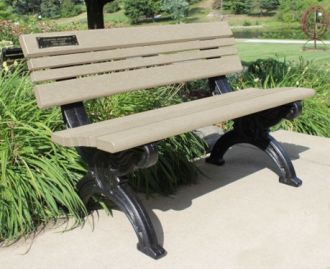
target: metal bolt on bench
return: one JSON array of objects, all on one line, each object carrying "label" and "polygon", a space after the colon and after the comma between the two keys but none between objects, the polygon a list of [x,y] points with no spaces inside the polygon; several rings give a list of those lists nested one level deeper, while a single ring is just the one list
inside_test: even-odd
[{"label": "metal bolt on bench", "polygon": [[[76,147],[82,158],[88,165],[89,171],[77,186],[80,195],[86,204],[94,194],[101,194],[113,201],[126,215],[133,227],[138,238],[138,249],[151,257],[156,259],[164,256],[165,251],[159,243],[151,221],[142,204],[128,185],[127,174],[136,169],[142,169],[154,165],[158,159],[156,142],[163,139],[234,118],[234,129],[221,137],[215,145],[207,162],[222,166],[224,153],[232,146],[239,143],[249,143],[259,148],[269,155],[279,168],[280,182],[297,187],[303,183],[297,177],[292,163],[284,149],[269,133],[269,128],[285,118],[292,119],[301,113],[301,100],[314,95],[313,89],[293,88],[282,88],[265,90],[249,89],[233,92],[225,76],[241,71],[242,67],[229,26],[224,22],[189,24],[78,31],[24,35],[19,38],[35,86],[34,90],[39,108],[61,106],[64,120],[68,129],[53,133],[52,140],[62,146]],[[208,78],[210,83],[210,97],[110,120],[95,123],[91,122],[85,110],[83,102],[89,100],[135,90],[194,80]],[[97,23],[93,21],[90,25],[103,26],[103,19]]]}]

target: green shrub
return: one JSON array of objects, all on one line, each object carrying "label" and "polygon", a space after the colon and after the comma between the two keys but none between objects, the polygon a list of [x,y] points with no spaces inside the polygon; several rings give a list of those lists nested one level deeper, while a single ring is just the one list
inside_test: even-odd
[{"label": "green shrub", "polygon": [[13,73],[0,73],[0,197],[0,240],[12,240],[34,231],[38,225],[68,214],[79,220],[78,212],[82,212],[84,207],[74,190],[74,184],[84,171],[77,154],[74,150],[59,148],[50,141],[51,129],[55,129],[62,125],[58,109],[42,111],[38,109],[32,93],[30,81],[26,77],[20,78],[21,69],[17,68]]},{"label": "green shrub", "polygon": [[314,5],[319,5],[323,6],[330,11],[330,4],[328,0],[280,0],[280,4],[279,8],[278,17],[281,20],[285,22],[300,22],[301,19],[306,9]]},{"label": "green shrub", "polygon": [[11,18],[12,15],[7,4],[4,2],[0,2],[0,20],[7,19]]},{"label": "green shrub", "polygon": [[[85,173],[85,168],[75,150],[58,146],[51,142],[50,136],[53,131],[64,128],[59,109],[39,110],[32,92],[32,86],[28,77],[22,74],[22,68],[18,66],[15,70],[0,74],[0,241],[9,242],[36,230],[38,226],[60,217],[73,216],[79,224],[81,221],[79,213],[86,210],[75,191],[75,184]],[[136,189],[150,194],[156,192],[169,194],[173,192],[179,184],[193,183],[197,174],[197,170],[191,159],[204,153],[204,143],[193,134],[189,133],[165,140],[159,143],[159,163],[153,167],[133,173],[130,177],[131,184]],[[94,120],[106,119],[105,115],[116,117],[181,102],[181,98],[176,87],[167,87],[148,91],[140,91],[124,94],[87,103],[87,110],[92,111],[91,115]]]},{"label": "green shrub", "polygon": [[183,0],[163,0],[162,3],[162,10],[169,14],[173,20],[179,22],[183,20],[185,16],[187,16],[189,8],[189,4],[187,1]]},{"label": "green shrub", "polygon": [[135,24],[138,23],[140,18],[143,17],[149,18],[153,18],[156,13],[160,11],[160,0],[155,0],[157,1],[151,0],[124,0],[125,15],[130,19],[131,23]]},{"label": "green shrub", "polygon": [[67,18],[65,17],[71,17],[76,16],[83,12],[83,7],[80,5],[74,4],[76,3],[72,0],[62,0],[61,3],[61,11],[60,9],[61,17]]},{"label": "green shrub", "polygon": [[305,100],[303,114],[292,122],[284,121],[273,130],[280,128],[318,136],[330,137],[330,71],[317,66],[312,63],[306,62],[301,59],[299,63],[292,63],[275,59],[268,59],[266,60],[259,60],[247,64],[247,71],[240,76],[232,79],[232,85],[237,89],[242,89],[252,87],[264,88],[285,87],[301,87],[312,88],[316,90],[316,95],[312,98]]},{"label": "green shrub", "polygon": [[56,18],[60,17],[60,2],[56,0],[42,0],[40,6],[40,12],[43,18]]},{"label": "green shrub", "polygon": [[118,0],[114,0],[116,1],[113,1],[109,3],[107,3],[104,7],[105,12],[110,13],[114,13],[120,10],[120,8],[121,10],[120,5]]}]

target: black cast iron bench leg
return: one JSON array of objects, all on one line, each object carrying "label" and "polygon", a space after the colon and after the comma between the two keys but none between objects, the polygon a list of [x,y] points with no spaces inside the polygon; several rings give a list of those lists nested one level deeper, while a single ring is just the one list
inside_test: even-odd
[{"label": "black cast iron bench leg", "polygon": [[227,133],[220,138],[215,145],[210,156],[206,161],[211,164],[222,165],[225,163],[224,156],[228,149],[237,144],[245,143],[250,144],[260,149],[266,153],[274,162],[279,169],[279,180],[280,182],[291,186],[298,187],[303,183],[296,175],[295,170],[289,157],[287,153],[281,144],[274,138],[268,134],[263,137],[258,139],[254,139],[250,137],[246,137],[240,136],[235,130]]},{"label": "black cast iron bench leg", "polygon": [[[293,103],[292,103],[256,113],[240,118],[234,120],[234,129],[225,134],[217,141],[212,150],[209,158],[206,159],[206,162],[217,165],[222,165],[225,163],[224,156],[228,149],[237,144],[245,143],[250,144],[264,151],[274,162],[279,169],[279,182],[292,186],[298,187],[303,183],[297,176],[293,165],[286,151],[281,144],[269,134],[269,128],[277,124],[284,119],[292,120],[300,115],[302,111],[302,103],[298,101]],[[225,94],[232,91],[226,77],[210,78],[209,83],[212,94],[216,95]]]},{"label": "black cast iron bench leg", "polygon": [[154,149],[152,145],[144,146],[144,150],[137,150],[133,149],[129,151],[113,155],[108,153],[97,150],[94,151],[94,158],[90,160],[90,172],[78,183],[77,187],[81,198],[86,205],[94,194],[100,194],[109,200],[123,212],[124,212],[132,225],[138,238],[137,248],[145,254],[155,259],[159,259],[165,255],[166,251],[160,246],[154,227],[146,210],[129,185],[126,175],[137,167],[147,167],[156,163],[156,158],[153,153]]},{"label": "black cast iron bench leg", "polygon": [[[167,253],[160,245],[154,228],[146,210],[129,186],[126,175],[135,170],[149,167],[155,164],[158,159],[158,152],[155,144],[148,144],[137,148],[114,154],[107,153],[93,148],[85,148],[83,147],[77,148],[78,153],[88,166],[89,172],[77,183],[77,189],[80,196],[86,206],[95,193],[105,197],[126,214],[133,227],[138,238],[138,249],[149,256],[155,259],[161,258]],[[62,106],[62,114],[67,127],[72,128],[85,125],[91,122],[88,117],[83,104],[81,102],[68,105]]]}]

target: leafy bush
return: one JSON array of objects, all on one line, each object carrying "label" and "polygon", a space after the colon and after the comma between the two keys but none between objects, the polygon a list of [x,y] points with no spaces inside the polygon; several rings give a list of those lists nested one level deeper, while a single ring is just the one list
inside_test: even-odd
[{"label": "leafy bush", "polygon": [[61,124],[60,112],[56,109],[44,111],[38,109],[31,90],[31,83],[26,77],[20,78],[21,69],[17,68],[13,73],[0,73],[0,169],[1,173],[0,182],[0,240],[12,240],[34,231],[38,225],[68,214],[79,220],[78,213],[84,211],[84,207],[74,190],[74,184],[84,171],[74,150],[59,148],[50,141],[51,129],[57,129]]},{"label": "leafy bush", "polygon": [[12,15],[10,11],[9,12],[9,8],[5,2],[0,2],[0,19],[9,19]]},{"label": "leafy bush", "polygon": [[306,9],[314,5],[321,5],[328,9],[329,12],[330,10],[330,4],[328,0],[280,0],[280,4],[279,8],[278,17],[281,20],[285,22],[300,22],[301,18],[303,15]]},{"label": "leafy bush", "polygon": [[189,4],[187,1],[183,0],[163,0],[162,3],[162,10],[166,12],[170,15],[172,19],[178,22],[182,21],[184,18],[188,13],[189,8]]},{"label": "leafy bush", "polygon": [[83,12],[83,7],[80,5],[76,5],[74,1],[75,0],[62,0],[61,3],[61,7],[60,14],[61,12],[61,17],[71,17],[76,16]]},{"label": "leafy bush", "polygon": [[118,0],[114,0],[116,1],[113,1],[109,3],[107,3],[104,7],[105,12],[110,13],[114,13],[120,10],[120,8],[121,10],[120,5]]},{"label": "leafy bush", "polygon": [[[73,216],[79,224],[81,220],[79,213],[86,210],[75,191],[75,184],[85,173],[85,168],[75,150],[58,146],[51,142],[50,136],[53,131],[64,128],[59,109],[41,110],[37,107],[35,99],[32,93],[32,86],[29,79],[23,73],[22,68],[18,67],[13,71],[0,74],[0,240],[11,241],[36,230],[39,225],[63,216]],[[148,169],[139,171],[130,175],[130,182],[135,189],[149,193],[157,192],[164,193],[172,193],[179,184],[185,184],[194,182],[197,171],[191,159],[204,153],[204,143],[193,134],[189,133],[165,140],[159,143],[159,161],[157,165]],[[87,109],[93,112],[91,117],[95,120],[106,119],[105,115],[116,117],[180,102],[181,98],[176,87],[166,87],[148,91],[140,91],[124,94],[87,103]]]},{"label": "leafy bush", "polygon": [[160,2],[159,0],[153,1],[155,0],[124,0],[125,15],[130,19],[131,23],[135,24],[138,23],[140,18],[144,16],[144,17],[149,18],[153,18],[156,13],[160,11]]},{"label": "leafy bush", "polygon": [[60,17],[60,1],[56,0],[42,0],[40,6],[40,15],[41,13],[42,17],[49,18],[56,18]]},{"label": "leafy bush", "polygon": [[0,20],[0,40],[12,41],[15,45],[19,45],[18,39],[21,34],[48,32],[76,30],[86,29],[86,24],[75,23],[60,25],[50,21],[39,21],[32,17],[27,20],[17,23],[15,23],[9,20]]},{"label": "leafy bush", "polygon": [[305,100],[303,114],[292,122],[284,121],[273,130],[280,128],[318,136],[330,137],[330,93],[329,89],[330,81],[330,71],[317,66],[312,63],[306,62],[301,59],[298,64],[284,61],[280,61],[276,59],[269,59],[267,60],[259,60],[247,64],[247,71],[240,76],[232,79],[232,84],[236,89],[240,89],[252,87],[264,88],[285,87],[301,87],[312,88],[316,90],[316,95],[312,98]]}]

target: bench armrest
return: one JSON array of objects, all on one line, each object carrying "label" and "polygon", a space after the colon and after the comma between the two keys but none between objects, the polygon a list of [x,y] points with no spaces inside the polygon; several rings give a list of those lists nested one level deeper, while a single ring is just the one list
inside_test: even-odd
[{"label": "bench armrest", "polygon": [[1,51],[0,59],[0,63],[4,62],[5,61],[10,60],[23,59],[24,57],[24,56],[23,52],[21,48],[3,48]]}]

